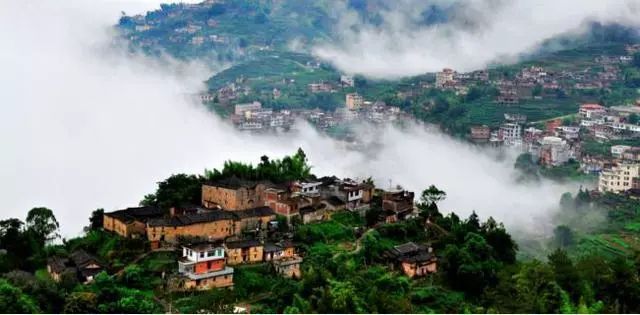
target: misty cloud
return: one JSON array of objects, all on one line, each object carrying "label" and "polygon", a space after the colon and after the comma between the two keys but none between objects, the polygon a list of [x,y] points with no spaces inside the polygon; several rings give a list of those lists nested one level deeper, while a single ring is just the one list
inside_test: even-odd
[{"label": "misty cloud", "polygon": [[[438,71],[447,66],[463,71],[477,70],[493,62],[503,62],[514,61],[519,54],[529,52],[544,41],[558,35],[579,34],[585,31],[588,22],[615,23],[632,26],[639,26],[640,0],[615,1],[579,0],[559,1],[541,1],[535,0],[513,1],[491,0],[459,1],[434,1],[403,0],[391,3],[389,8],[379,11],[383,22],[377,26],[363,23],[354,11],[342,7],[341,21],[335,29],[341,39],[336,43],[319,44],[313,48],[313,53],[320,58],[329,61],[344,72],[360,74],[375,78],[394,78]],[[433,5],[441,6],[448,16],[446,22],[425,24],[422,13]]]},{"label": "misty cloud", "polygon": [[544,182],[535,186],[514,185],[512,160],[498,160],[495,155],[457,141],[422,126],[410,124],[408,128],[366,128],[360,134],[375,150],[364,152],[350,151],[341,143],[321,135],[304,123],[293,134],[252,136],[240,133],[187,96],[205,88],[202,82],[217,67],[196,62],[187,64],[168,59],[158,60],[127,52],[113,43],[114,36],[110,27],[119,17],[121,2],[70,2],[66,7],[59,3],[26,1],[0,3],[1,38],[6,47],[0,51],[1,80],[0,91],[0,142],[4,146],[0,159],[0,195],[4,203],[1,218],[15,217],[24,218],[30,208],[43,205],[53,209],[66,236],[76,235],[87,223],[91,211],[102,206],[108,211],[134,205],[147,193],[154,191],[155,183],[176,172],[201,173],[206,168],[218,167],[228,158],[256,163],[262,154],[277,157],[291,153],[300,146],[307,152],[316,174],[355,177],[373,177],[382,188],[390,181],[418,192],[432,183],[447,191],[448,197],[442,209],[467,215],[474,209],[484,218],[490,215],[505,221],[510,229],[523,229],[544,221],[555,209],[561,193],[575,188]]}]

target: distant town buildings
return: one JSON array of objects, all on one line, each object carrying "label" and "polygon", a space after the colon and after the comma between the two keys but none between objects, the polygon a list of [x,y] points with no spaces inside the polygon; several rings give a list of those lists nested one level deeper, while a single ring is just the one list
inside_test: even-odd
[{"label": "distant town buildings", "polygon": [[345,75],[341,75],[340,80],[341,83],[343,87],[355,87],[355,82],[353,76]]},{"label": "distant town buildings", "polygon": [[442,88],[451,83],[454,81],[454,73],[455,73],[452,69],[448,68],[446,68],[441,71],[436,73],[435,87],[438,88]]},{"label": "distant town buildings", "polygon": [[350,94],[346,94],[346,106],[348,110],[354,111],[359,109],[363,106],[364,100],[362,96],[357,93],[348,93]]}]

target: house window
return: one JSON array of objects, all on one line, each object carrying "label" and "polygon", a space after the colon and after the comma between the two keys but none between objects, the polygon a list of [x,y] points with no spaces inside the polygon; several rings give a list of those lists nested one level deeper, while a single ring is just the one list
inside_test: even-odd
[{"label": "house window", "polygon": [[199,254],[200,258],[204,258],[205,252],[200,252]]}]

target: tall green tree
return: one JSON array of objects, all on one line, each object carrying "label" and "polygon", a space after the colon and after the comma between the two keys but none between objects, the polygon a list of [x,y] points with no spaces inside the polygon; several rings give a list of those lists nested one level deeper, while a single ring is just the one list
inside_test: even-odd
[{"label": "tall green tree", "polygon": [[58,232],[59,224],[54,215],[52,210],[44,207],[38,207],[30,210],[27,215],[26,224],[27,229],[33,232],[38,239],[44,243],[52,241],[60,237]]},{"label": "tall green tree", "polygon": [[190,205],[195,205],[201,203],[201,193],[203,178],[194,175],[180,174],[174,174],[165,180],[158,183],[158,187],[155,193],[150,195],[145,196],[145,198],[140,204],[149,206],[154,205],[164,209],[168,209],[175,206]]}]

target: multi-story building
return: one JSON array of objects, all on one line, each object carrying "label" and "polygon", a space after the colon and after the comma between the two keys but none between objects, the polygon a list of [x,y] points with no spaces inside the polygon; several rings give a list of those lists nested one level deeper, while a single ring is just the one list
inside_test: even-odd
[{"label": "multi-story building", "polygon": [[346,105],[347,109],[352,110],[357,110],[361,108],[364,102],[364,100],[363,96],[362,96],[357,93],[348,93],[350,94],[346,94]]},{"label": "multi-story building", "polygon": [[447,68],[444,68],[443,71],[439,72],[436,73],[436,78],[435,85],[437,88],[441,88],[445,86],[446,84],[451,82],[454,80],[454,76],[455,72],[451,69]]},{"label": "multi-story building", "polygon": [[219,207],[231,211],[248,209],[264,205],[262,198],[264,192],[270,185],[267,183],[261,183],[243,180],[236,178],[228,178],[230,179],[221,180],[205,183],[202,187],[202,205],[208,208]]},{"label": "multi-story building", "polygon": [[177,289],[186,290],[190,289],[203,290],[207,290],[212,288],[233,287],[233,268],[226,266],[224,246],[220,243],[206,243],[192,244],[183,247],[182,256],[178,262],[178,271],[181,277],[180,281],[175,285]]},{"label": "multi-story building", "polygon": [[636,163],[620,162],[622,163],[617,163],[608,168],[601,170],[598,186],[598,190],[604,192],[609,192],[618,193],[623,192],[632,188],[634,178],[640,177],[640,164]]},{"label": "multi-story building", "polygon": [[567,162],[571,156],[570,152],[570,148],[566,141],[558,137],[553,137],[549,136],[543,138],[540,142],[541,145],[540,150],[540,160],[541,164],[545,165],[558,166],[563,164]]},{"label": "multi-story building", "polygon": [[229,265],[234,265],[246,263],[253,263],[262,262],[264,258],[264,251],[263,253],[264,246],[259,241],[255,240],[238,240],[240,241],[225,242],[225,250],[227,254],[228,259],[227,261]]},{"label": "multi-story building", "polygon": [[300,278],[301,274],[300,265],[304,259],[296,254],[295,247],[290,241],[285,240],[276,244],[270,243],[264,243],[264,261],[272,264],[277,272],[286,277],[293,278]]},{"label": "multi-story building", "polygon": [[474,126],[470,128],[470,136],[471,140],[475,142],[480,143],[488,142],[490,138],[491,132],[490,128],[485,125],[481,125],[483,126]]},{"label": "multi-story building", "polygon": [[578,114],[583,118],[592,119],[600,116],[606,114],[606,109],[604,106],[597,104],[584,104],[580,106]]},{"label": "multi-story building", "polygon": [[385,221],[388,223],[392,223],[398,220],[404,219],[408,216],[413,213],[414,209],[414,193],[404,190],[398,190],[396,191],[385,191],[382,195],[382,208],[385,213]]},{"label": "multi-story building", "polygon": [[500,126],[499,133],[500,138],[503,140],[505,144],[509,144],[513,145],[521,141],[521,125],[514,123],[505,123]]},{"label": "multi-story building", "polygon": [[237,104],[235,106],[235,115],[245,115],[245,112],[257,111],[261,109],[262,107],[261,103],[256,101],[252,102],[253,103]]}]

